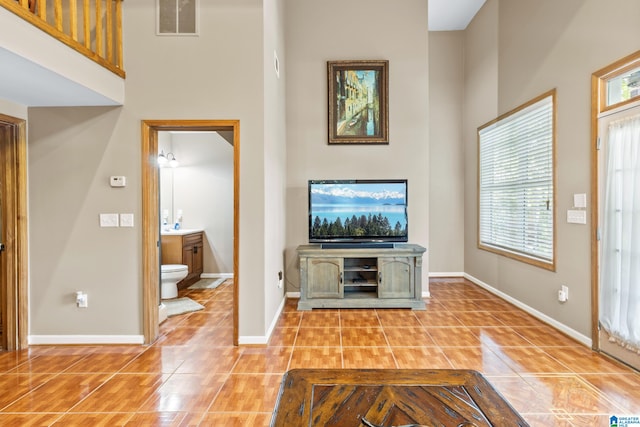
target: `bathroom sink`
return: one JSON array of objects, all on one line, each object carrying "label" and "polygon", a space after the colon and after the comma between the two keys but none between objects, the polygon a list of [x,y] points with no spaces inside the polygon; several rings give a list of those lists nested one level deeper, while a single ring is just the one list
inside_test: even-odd
[{"label": "bathroom sink", "polygon": [[204,231],[202,230],[204,229],[180,229],[178,230],[172,229],[167,230],[161,230],[161,235],[183,235],[195,233]]}]

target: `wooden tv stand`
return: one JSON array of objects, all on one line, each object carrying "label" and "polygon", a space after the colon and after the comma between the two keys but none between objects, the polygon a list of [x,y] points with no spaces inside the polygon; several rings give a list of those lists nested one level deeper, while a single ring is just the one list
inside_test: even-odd
[{"label": "wooden tv stand", "polygon": [[300,299],[298,303],[298,310],[310,310],[314,308],[410,308],[416,310],[425,310],[425,303],[422,299],[422,258],[425,248],[414,244],[397,244],[382,246],[369,245],[363,246],[351,245],[343,247],[336,245],[328,249],[318,244],[302,245],[297,248],[300,270]]}]

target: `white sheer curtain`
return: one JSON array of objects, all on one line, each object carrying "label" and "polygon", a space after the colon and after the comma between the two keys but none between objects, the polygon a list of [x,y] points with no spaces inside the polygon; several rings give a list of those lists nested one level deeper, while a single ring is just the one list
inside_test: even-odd
[{"label": "white sheer curtain", "polygon": [[615,121],[609,125],[605,176],[601,263],[600,274],[600,324],[619,345],[640,353],[640,115]]}]

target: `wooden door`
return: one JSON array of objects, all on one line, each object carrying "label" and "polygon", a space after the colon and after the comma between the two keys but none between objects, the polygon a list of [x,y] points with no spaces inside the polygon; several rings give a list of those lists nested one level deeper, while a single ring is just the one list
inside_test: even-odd
[{"label": "wooden door", "polygon": [[[5,305],[7,301],[7,291],[6,282],[2,278],[2,283],[3,285],[0,290],[0,350],[6,349],[4,330],[7,312]],[[3,213],[4,196],[0,190],[0,272],[4,272],[6,269],[6,261],[2,254],[5,248],[5,239],[6,241]],[[5,125],[0,128],[0,145],[4,146],[11,137],[11,130],[10,126]],[[0,168],[4,169],[6,164],[4,156],[0,154]],[[0,188],[3,188],[4,175],[4,170],[0,177]]]},{"label": "wooden door", "polygon": [[0,315],[2,326],[0,345],[4,350],[15,350],[27,347],[28,319],[27,287],[28,279],[27,221],[26,160],[26,121],[0,114],[0,242],[5,246],[0,255]]},{"label": "wooden door", "polygon": [[188,268],[188,272],[190,276],[194,271],[194,246],[188,245],[187,246],[183,246],[183,252],[182,261]]},{"label": "wooden door", "polygon": [[192,259],[193,267],[193,273],[199,275],[203,273],[203,244],[201,241],[193,246],[193,261]]}]

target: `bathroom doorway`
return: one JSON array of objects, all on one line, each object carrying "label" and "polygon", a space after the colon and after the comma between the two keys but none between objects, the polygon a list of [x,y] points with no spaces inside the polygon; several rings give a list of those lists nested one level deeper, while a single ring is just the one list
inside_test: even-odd
[{"label": "bathroom doorway", "polygon": [[144,314],[143,319],[145,343],[150,344],[159,336],[159,323],[158,310],[160,301],[159,288],[160,275],[159,271],[160,259],[160,208],[159,169],[156,162],[159,151],[159,132],[216,132],[222,135],[233,145],[233,277],[234,281],[233,302],[233,344],[238,346],[238,296],[239,292],[238,259],[239,177],[239,121],[229,120],[145,120],[142,124],[142,184],[143,210],[142,217],[143,239],[143,296]]},{"label": "bathroom doorway", "polygon": [[[161,264],[186,264],[191,266],[187,277],[179,282],[178,291],[185,291],[201,279],[200,285],[215,286],[233,277],[233,132],[177,131],[161,131],[158,138],[159,160],[163,160],[160,170],[161,254]],[[191,251],[178,246],[185,241],[194,242]],[[162,308],[159,316],[161,323],[164,317]]]},{"label": "bathroom doorway", "polygon": [[17,350],[27,347],[28,321],[27,286],[28,279],[27,224],[27,182],[26,167],[27,163],[26,144],[26,124],[24,120],[0,114],[0,245],[0,327],[0,346],[2,350]]}]

